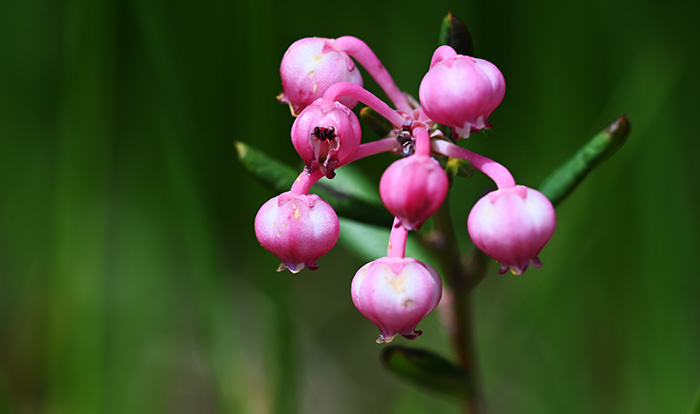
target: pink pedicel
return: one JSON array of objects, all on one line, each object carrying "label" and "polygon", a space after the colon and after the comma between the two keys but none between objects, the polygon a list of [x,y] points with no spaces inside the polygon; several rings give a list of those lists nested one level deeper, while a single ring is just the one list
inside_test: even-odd
[{"label": "pink pedicel", "polygon": [[541,263],[537,256],[549,240],[555,230],[556,220],[554,208],[548,198],[539,192],[524,186],[519,185],[509,188],[496,190],[486,195],[475,204],[468,217],[468,230],[473,243],[485,253],[501,263],[502,267],[498,272],[502,274],[510,269],[513,274],[521,275],[529,265],[540,267]]},{"label": "pink pedicel", "polygon": [[377,343],[389,343],[399,334],[409,339],[414,339],[422,333],[416,329],[418,323],[437,307],[442,293],[442,284],[439,275],[431,266],[412,258],[384,257],[368,263],[358,270],[352,282],[351,289],[352,300],[356,307],[362,314],[379,328],[380,334]]},{"label": "pink pedicel", "polygon": [[408,230],[417,230],[440,206],[444,200],[448,190],[448,177],[438,162],[430,156],[420,155],[413,155],[394,162],[386,169],[381,178],[379,188],[381,199],[388,210],[399,219],[401,225]]},{"label": "pink pedicel", "polygon": [[346,106],[336,101],[318,99],[303,110],[295,120],[291,130],[292,143],[305,164],[307,169],[312,172],[320,169],[327,178],[333,178],[335,169],[352,160],[360,144],[361,138],[361,128],[357,116]]},{"label": "pink pedicel", "polygon": [[424,76],[419,89],[419,96],[422,109],[426,115],[436,122],[455,128],[455,132],[461,137],[468,137],[470,132],[492,128],[487,118],[502,101],[505,93],[505,82],[502,74],[496,66],[485,60],[463,55],[458,55],[450,46],[441,46],[434,53],[428,73]]},{"label": "pink pedicel", "polygon": [[[283,93],[278,98],[279,102],[288,103],[295,116],[315,100],[322,97],[327,88],[335,83],[343,81],[350,82],[363,86],[362,75],[354,62],[345,52],[339,50],[332,39],[314,37],[301,39],[292,44],[284,55],[280,68],[283,89]],[[340,102],[351,108],[355,107],[357,100],[350,98],[341,98]]]},{"label": "pink pedicel", "polygon": [[314,194],[295,194],[290,191],[268,200],[260,209],[255,219],[255,229],[256,237],[263,247],[277,256],[281,261],[278,271],[288,269],[293,273],[297,273],[305,267],[311,270],[317,269],[316,260],[330,250],[336,244],[339,234],[339,221],[337,215],[329,204],[320,197]]}]

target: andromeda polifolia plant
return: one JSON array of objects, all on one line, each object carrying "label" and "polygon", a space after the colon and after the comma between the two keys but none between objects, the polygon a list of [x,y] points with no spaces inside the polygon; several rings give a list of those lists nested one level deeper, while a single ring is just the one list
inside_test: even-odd
[{"label": "andromeda polifolia plant", "polygon": [[[283,91],[277,100],[288,105],[295,120],[291,128],[291,141],[305,167],[297,176],[291,168],[242,143],[237,143],[240,158],[253,174],[281,193],[263,204],[255,219],[255,235],[262,246],[280,259],[279,271],[316,270],[318,260],[334,247],[342,230],[336,212],[357,221],[388,226],[387,256],[374,259],[355,272],[339,270],[338,277],[347,277],[352,300],[358,311],[379,329],[378,343],[390,343],[399,335],[413,340],[421,334],[418,324],[443,301],[442,315],[456,355],[455,363],[431,352],[391,345],[381,353],[388,369],[417,384],[458,397],[466,412],[479,413],[484,405],[474,356],[471,328],[471,292],[487,273],[489,256],[501,265],[499,273],[523,274],[529,268],[543,266],[538,256],[550,240],[556,228],[555,205],[570,193],[592,168],[622,145],[630,129],[624,115],[594,137],[537,188],[518,184],[506,167],[466,148],[470,134],[493,127],[488,119],[504,98],[506,87],[504,76],[494,63],[473,56],[469,31],[450,13],[442,23],[441,44],[426,65],[428,69],[420,84],[418,101],[401,91],[370,47],[357,37],[307,38],[294,42],[283,56],[280,71]],[[342,172],[342,167],[359,159],[387,152],[398,157],[383,173],[377,186],[385,211],[338,188],[320,195],[309,193],[321,179],[330,180]],[[474,168],[493,180],[495,188],[477,201],[468,214],[467,226],[454,227],[446,201],[452,181]],[[437,260],[434,266],[405,255],[408,236],[412,233]],[[358,65],[363,67],[389,97],[389,104],[364,88]],[[383,138],[363,143],[361,124],[353,108],[359,103],[364,104],[359,117]],[[461,251],[454,233],[467,231],[475,247]],[[416,233],[432,217],[432,229]]]}]

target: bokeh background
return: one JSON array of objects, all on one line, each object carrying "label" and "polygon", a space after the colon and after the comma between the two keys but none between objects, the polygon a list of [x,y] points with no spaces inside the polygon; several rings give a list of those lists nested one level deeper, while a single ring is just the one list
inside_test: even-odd
[{"label": "bokeh background", "polygon": [[[42,1],[1,2],[0,8],[0,413],[457,413],[452,400],[404,384],[381,367],[375,328],[353,308],[348,287],[356,269],[381,253],[387,230],[360,233],[365,252],[352,249],[352,224],[344,222],[340,246],[320,260],[321,270],[291,275],[274,271],[278,261],[255,241],[252,222],[258,207],[275,194],[252,178],[237,160],[233,141],[243,141],[299,168],[288,134],[292,121],[287,108],[274,101],[281,88],[278,71],[283,52],[298,37],[354,35],[364,39],[381,58],[402,89],[415,95],[436,44],[441,18],[450,10],[467,23],[475,40],[476,55],[498,64],[508,83],[507,97],[491,118],[495,129],[470,138],[469,147],[509,166],[519,183],[534,186],[594,133],[625,112],[633,127],[627,146],[600,167],[558,209],[559,229],[540,257],[546,265],[521,277],[496,275],[496,265],[476,292],[476,322],[481,369],[491,413],[685,413],[700,386],[699,188],[695,177],[698,149],[698,5],[689,1],[445,1],[286,2],[277,0],[180,2],[160,0]],[[479,176],[457,183],[449,200],[466,250],[466,213],[489,181]],[[421,324],[425,334],[415,342],[396,342],[452,355],[436,314]],[[358,165],[375,182],[392,157],[382,155]]]}]

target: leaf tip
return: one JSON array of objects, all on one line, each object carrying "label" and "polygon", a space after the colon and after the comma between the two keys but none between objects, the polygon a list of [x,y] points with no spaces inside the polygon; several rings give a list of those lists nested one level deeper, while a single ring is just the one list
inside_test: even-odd
[{"label": "leaf tip", "polygon": [[604,153],[602,159],[606,159],[622,147],[625,143],[630,133],[630,129],[631,127],[627,115],[625,113],[607,126],[604,131],[604,135],[609,142],[608,147]]},{"label": "leaf tip", "polygon": [[454,48],[457,53],[464,55],[473,56],[473,44],[471,35],[466,25],[450,11],[445,17],[442,22],[439,39],[439,44],[444,45],[448,45]]},{"label": "leaf tip", "polygon": [[238,154],[239,159],[244,159],[248,151],[248,146],[240,141],[234,141],[234,145]]},{"label": "leaf tip", "polygon": [[630,128],[630,124],[627,116],[625,113],[614,121],[607,127],[607,131],[609,135],[614,136],[619,136],[628,135]]}]

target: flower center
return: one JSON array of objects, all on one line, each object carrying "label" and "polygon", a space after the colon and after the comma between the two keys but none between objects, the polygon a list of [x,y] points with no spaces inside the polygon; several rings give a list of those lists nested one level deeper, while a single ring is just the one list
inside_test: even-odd
[{"label": "flower center", "polygon": [[310,142],[313,148],[314,160],[321,164],[325,170],[324,175],[329,176],[334,176],[333,170],[338,161],[333,158],[334,154],[339,151],[340,142],[333,126],[329,127],[315,126],[310,136]]}]

